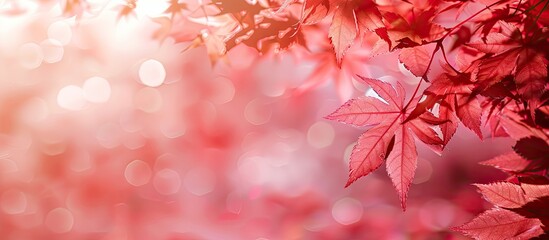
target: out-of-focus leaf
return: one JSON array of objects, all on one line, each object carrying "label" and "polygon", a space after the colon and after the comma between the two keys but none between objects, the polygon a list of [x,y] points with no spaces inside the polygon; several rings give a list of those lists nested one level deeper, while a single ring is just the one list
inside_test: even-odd
[{"label": "out-of-focus leaf", "polygon": [[354,4],[349,0],[344,0],[338,7],[335,11],[329,30],[329,36],[331,40],[336,54],[336,58],[339,65],[343,57],[348,49],[352,44],[356,38],[358,34],[358,28],[355,15],[354,8]]}]

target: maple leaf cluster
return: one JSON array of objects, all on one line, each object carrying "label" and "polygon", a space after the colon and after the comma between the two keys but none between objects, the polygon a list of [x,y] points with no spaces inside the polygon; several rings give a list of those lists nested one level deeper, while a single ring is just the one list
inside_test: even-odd
[{"label": "maple leaf cluster", "polygon": [[[547,49],[548,30],[545,20],[544,7],[540,9],[536,7],[547,2],[525,2],[499,1],[490,3],[463,21],[450,28],[435,27],[405,28],[407,35],[389,35],[389,39],[399,36],[391,52],[400,47],[399,60],[413,74],[421,79],[413,95],[405,105],[403,90],[398,82],[395,89],[387,83],[370,79],[362,79],[382,98],[363,97],[351,100],[326,118],[358,126],[374,126],[360,136],[351,154],[349,180],[346,186],[377,169],[383,162],[405,209],[406,198],[417,164],[417,153],[412,131],[417,139],[428,145],[438,154],[448,144],[460,123],[482,138],[482,120],[489,126],[491,137],[508,136],[517,140],[513,151],[483,163],[500,169],[510,174],[512,179],[537,176],[547,181],[549,151],[548,100]],[[546,217],[538,208],[546,208],[544,198],[548,192],[546,183],[539,185],[513,185],[509,182],[492,185],[478,185],[485,197],[497,207],[493,210],[487,211],[470,222],[455,229],[478,239],[499,239],[516,238],[520,239],[536,237],[547,231]],[[418,15],[423,25],[450,8],[464,8],[470,2],[458,2],[446,8],[432,6]],[[433,76],[428,74],[436,53],[443,55],[442,72]],[[457,60],[452,64],[447,57],[447,49],[455,52]],[[424,81],[428,84],[418,101],[415,96]],[[445,41],[448,36],[455,36],[454,47],[448,48]],[[393,18],[407,19],[406,17],[387,14]],[[428,45],[434,46],[434,50],[428,51]],[[519,209],[514,212],[504,208]],[[530,14],[536,8],[536,14]],[[432,128],[438,128],[439,134]]]}]

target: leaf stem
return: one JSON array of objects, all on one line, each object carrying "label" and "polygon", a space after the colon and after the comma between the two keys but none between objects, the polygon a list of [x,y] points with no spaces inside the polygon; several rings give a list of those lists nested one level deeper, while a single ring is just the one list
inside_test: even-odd
[{"label": "leaf stem", "polygon": [[537,16],[536,17],[532,24],[532,28],[536,28],[535,27],[537,24],[537,22],[542,14],[546,9],[549,4],[549,0],[547,0]]},{"label": "leaf stem", "polygon": [[521,3],[522,5],[522,0],[520,0],[519,3],[518,2],[516,9],[515,7],[515,11],[510,15],[514,16],[517,12],[519,10]]},{"label": "leaf stem", "polygon": [[445,52],[444,47],[441,43],[440,45],[441,51],[443,55],[443,57],[446,62],[455,73],[460,74],[462,73],[460,72],[453,67],[448,60]]}]

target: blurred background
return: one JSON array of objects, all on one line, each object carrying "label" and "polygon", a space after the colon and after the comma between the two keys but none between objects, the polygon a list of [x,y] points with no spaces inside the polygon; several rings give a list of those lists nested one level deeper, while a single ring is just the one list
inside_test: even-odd
[{"label": "blurred background", "polygon": [[[112,1],[89,1],[95,8],[82,18],[61,17],[61,6],[52,0],[0,0],[0,240],[47,239],[161,240],[219,239],[466,239],[447,229],[467,221],[488,207],[470,184],[488,182],[506,177],[495,170],[476,164],[509,148],[511,143],[501,139],[480,140],[467,129],[460,128],[442,156],[435,155],[427,146],[419,144],[419,165],[409,197],[407,211],[403,212],[384,167],[347,188],[343,188],[347,180],[349,155],[355,140],[364,130],[323,119],[350,97],[364,94],[368,89],[352,79],[352,74],[339,80],[330,73],[314,88],[301,89],[322,62],[307,59],[307,53],[299,50],[261,55],[244,45],[232,49],[222,61],[212,62],[205,47],[188,48],[190,43],[178,43],[171,37],[158,41],[159,21],[156,17],[165,11],[168,1],[142,0],[131,17],[120,18]],[[364,75],[391,81],[401,80],[409,89],[418,81],[399,64],[394,55],[374,57],[357,57],[352,64]],[[351,49],[349,55],[362,56],[362,49]],[[339,81],[344,81],[347,87],[342,95]]]}]

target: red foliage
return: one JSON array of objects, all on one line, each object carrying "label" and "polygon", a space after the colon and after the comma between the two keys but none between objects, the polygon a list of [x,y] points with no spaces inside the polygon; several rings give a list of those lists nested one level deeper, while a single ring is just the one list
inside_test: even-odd
[{"label": "red foliage", "polygon": [[[350,82],[355,69],[352,64],[363,64],[362,59],[350,57],[353,47],[366,49],[371,56],[395,53],[405,68],[419,80],[409,97],[400,82],[392,83],[361,76],[358,80],[374,90],[380,98],[363,96],[349,100],[325,118],[360,127],[370,127],[359,138],[350,155],[350,172],[346,187],[384,164],[405,210],[408,192],[416,170],[418,158],[414,136],[440,154],[453,137],[459,125],[463,125],[483,139],[483,123],[490,128],[489,137],[507,136],[517,141],[510,152],[481,163],[499,169],[510,175],[508,181],[489,184],[476,184],[481,193],[495,208],[487,211],[469,222],[454,229],[477,239],[525,239],[549,234],[549,179],[549,93],[548,89],[549,23],[548,0],[538,0],[425,1],[417,0],[389,1],[355,0],[242,0],[178,1],[172,0],[164,13],[168,15],[155,20],[163,26],[154,36],[160,40],[170,36],[178,42],[191,42],[186,49],[205,45],[213,64],[237,46],[248,46],[264,56],[286,50],[293,53],[314,56],[316,67],[310,78],[315,81],[297,90],[309,89],[336,73],[341,73],[346,79],[335,77],[337,88]],[[80,17],[89,9],[86,0],[65,0],[61,2],[63,15]],[[135,0],[128,0],[119,13],[119,17],[131,15],[139,2]]]}]

